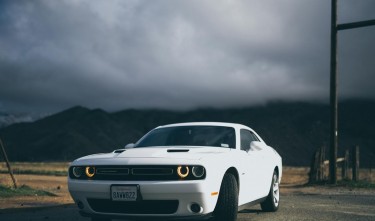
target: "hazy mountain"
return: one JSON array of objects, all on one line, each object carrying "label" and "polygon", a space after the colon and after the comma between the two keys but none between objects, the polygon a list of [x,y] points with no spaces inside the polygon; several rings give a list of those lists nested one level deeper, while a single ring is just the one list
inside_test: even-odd
[{"label": "hazy mountain", "polygon": [[[241,123],[249,126],[256,130],[268,144],[274,147],[281,154],[285,165],[309,165],[313,153],[319,146],[329,144],[328,134],[329,130],[329,106],[325,104],[295,103],[272,103],[264,106],[226,109],[202,109],[184,112],[157,110],[126,110],[113,113],[109,113],[99,109],[92,110],[77,106],[31,123],[19,123],[0,129],[0,136],[4,141],[9,157],[13,161],[69,161],[84,155],[101,152],[108,152],[117,148],[121,148],[128,143],[135,142],[145,133],[156,126],[169,123],[199,121],[216,121]],[[370,166],[375,155],[375,115],[375,101],[347,101],[339,104],[339,157],[344,150],[356,144],[360,146],[362,166]]]},{"label": "hazy mountain", "polygon": [[27,122],[33,122],[47,116],[47,114],[43,114],[25,113],[14,113],[0,112],[0,128],[4,128],[5,127],[16,123]]}]

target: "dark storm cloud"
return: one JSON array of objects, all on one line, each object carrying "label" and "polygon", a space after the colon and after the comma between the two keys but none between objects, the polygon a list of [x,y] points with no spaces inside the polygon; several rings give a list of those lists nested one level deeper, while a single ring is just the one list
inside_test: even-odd
[{"label": "dark storm cloud", "polygon": [[[78,104],[90,107],[99,107],[109,110],[150,107],[180,109],[207,106],[219,107],[252,105],[274,100],[328,100],[329,70],[330,2],[324,0],[254,1],[138,1],[1,1],[0,14],[0,109],[57,110]],[[375,26],[358,30],[350,30],[339,34],[339,45],[340,93],[345,97],[375,97],[373,78],[375,73],[374,48]],[[341,0],[339,6],[339,21],[345,22],[372,19],[375,2],[371,0],[363,1],[349,1]]]}]

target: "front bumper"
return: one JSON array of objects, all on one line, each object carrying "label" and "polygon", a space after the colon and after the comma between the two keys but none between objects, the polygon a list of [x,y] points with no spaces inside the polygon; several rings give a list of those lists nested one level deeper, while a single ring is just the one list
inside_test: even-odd
[{"label": "front bumper", "polygon": [[[184,218],[189,217],[189,219],[198,218],[204,218],[213,212],[218,198],[218,194],[211,194],[219,191],[219,187],[214,187],[205,180],[183,181],[112,181],[87,180],[77,180],[69,178],[68,183],[70,193],[75,202],[79,205],[81,214],[87,216],[102,216],[123,218],[128,217],[136,218],[145,217],[161,218],[165,219],[170,218]],[[140,193],[142,200],[129,207],[133,207],[149,205],[154,205],[151,203],[177,202],[176,208],[172,210],[160,211],[153,213],[149,207],[146,211],[141,209],[127,211],[112,209],[108,209],[112,205],[118,208],[125,204],[119,204],[111,201],[110,192],[111,185],[139,185],[140,189]],[[192,204],[197,204],[201,207],[199,212],[191,210]],[[103,208],[107,208],[107,210],[102,208],[100,203],[93,204],[93,201],[98,202],[103,202]]]}]

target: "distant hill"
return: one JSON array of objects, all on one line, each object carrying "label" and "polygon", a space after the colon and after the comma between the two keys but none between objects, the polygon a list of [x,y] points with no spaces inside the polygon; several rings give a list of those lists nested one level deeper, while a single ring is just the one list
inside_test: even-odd
[{"label": "distant hill", "polygon": [[[0,136],[4,141],[9,157],[13,161],[69,161],[87,154],[112,151],[117,148],[121,148],[128,143],[135,142],[144,134],[151,129],[159,125],[181,122],[202,121],[215,121],[241,123],[249,126],[256,130],[268,144],[274,147],[282,156],[285,165],[308,166],[315,149],[321,146],[329,144],[329,106],[325,104],[317,104],[296,102],[292,103],[285,103],[279,102],[256,107],[223,109],[201,109],[183,112],[159,110],[127,110],[111,113],[98,109],[91,110],[80,106],[74,107],[31,123],[19,123],[0,129]],[[375,166],[371,164],[375,156],[375,101],[344,101],[339,104],[339,156],[341,156],[344,150],[356,144],[360,145],[361,157],[361,166]]]},{"label": "distant hill", "polygon": [[15,123],[28,122],[32,122],[47,116],[47,114],[36,114],[18,113],[14,113],[0,112],[0,128],[3,128],[10,125]]}]

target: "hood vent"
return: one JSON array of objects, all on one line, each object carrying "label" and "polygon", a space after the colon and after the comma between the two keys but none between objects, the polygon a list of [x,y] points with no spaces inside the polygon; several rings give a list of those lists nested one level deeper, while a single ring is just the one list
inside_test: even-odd
[{"label": "hood vent", "polygon": [[121,153],[125,151],[125,149],[118,149],[113,152],[114,153]]},{"label": "hood vent", "polygon": [[173,154],[173,152],[177,153],[182,152],[189,152],[189,149],[168,149],[167,152],[172,152]]}]

